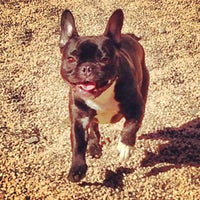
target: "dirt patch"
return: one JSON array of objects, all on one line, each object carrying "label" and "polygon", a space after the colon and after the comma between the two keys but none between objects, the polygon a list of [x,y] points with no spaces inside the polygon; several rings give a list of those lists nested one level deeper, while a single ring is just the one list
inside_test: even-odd
[{"label": "dirt patch", "polygon": [[[34,1],[24,0],[11,1],[0,1],[0,56],[0,76],[1,80],[0,97],[0,149],[0,183],[0,199],[106,199],[198,199],[200,195],[200,97],[199,91],[200,85],[200,29],[199,2],[194,0],[169,0],[123,1],[70,1]],[[123,33],[133,32],[142,38],[141,42],[146,52],[146,62],[150,72],[151,82],[145,117],[142,127],[138,134],[135,152],[127,163],[122,164],[117,160],[116,139],[121,129],[123,122],[111,126],[107,125],[101,126],[103,149],[103,154],[101,158],[96,160],[88,157],[87,162],[89,167],[86,178],[80,184],[73,184],[67,181],[67,174],[70,166],[71,158],[69,135],[70,130],[67,106],[68,98],[68,87],[61,78],[59,73],[60,65],[60,53],[58,47],[60,15],[65,8],[71,9],[76,19],[78,30],[81,35],[97,35],[103,33],[108,18],[115,9],[122,8],[125,15]]]}]

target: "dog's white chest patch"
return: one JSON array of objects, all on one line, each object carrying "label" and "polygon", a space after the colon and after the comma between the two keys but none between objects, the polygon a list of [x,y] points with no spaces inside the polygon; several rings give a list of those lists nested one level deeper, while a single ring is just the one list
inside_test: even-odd
[{"label": "dog's white chest patch", "polygon": [[110,123],[113,116],[119,112],[119,103],[115,100],[114,96],[115,96],[114,88],[115,88],[116,81],[114,81],[110,87],[101,94],[101,95],[94,99],[88,99],[85,101],[88,106],[93,109],[96,110],[97,114],[96,118],[98,119],[99,123]]}]

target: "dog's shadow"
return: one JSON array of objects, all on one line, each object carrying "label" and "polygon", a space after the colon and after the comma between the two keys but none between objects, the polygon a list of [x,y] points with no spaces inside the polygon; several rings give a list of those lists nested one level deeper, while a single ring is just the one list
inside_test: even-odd
[{"label": "dog's shadow", "polygon": [[83,182],[78,185],[81,186],[83,187],[86,186],[103,186],[115,189],[117,188],[119,189],[123,189],[124,185],[123,183],[123,179],[124,175],[133,173],[134,169],[126,168],[122,167],[118,167],[120,168],[117,168],[116,172],[115,172],[111,170],[106,169],[105,178],[103,182],[96,182],[92,183],[88,182]]},{"label": "dog's shadow", "polygon": [[[154,166],[149,173],[145,174],[148,176],[156,175],[159,173],[165,172],[173,168],[180,168],[183,166],[193,166],[200,167],[200,118],[197,118],[185,124],[184,124],[177,128],[166,128],[152,133],[146,134],[141,135],[138,139],[140,140],[144,139],[157,140],[162,140],[168,142],[160,145],[157,153],[153,153],[148,151],[145,152],[145,158],[142,160],[141,165],[143,167]],[[162,167],[156,167],[155,165],[160,163],[167,163],[169,164]]]},{"label": "dog's shadow", "polygon": [[[164,128],[163,130],[159,130],[155,132],[141,135],[138,139],[141,140],[162,140],[167,142],[165,144],[161,144],[158,148],[158,152],[154,153],[147,151],[145,153],[145,157],[141,163],[141,167],[147,167],[152,166],[151,170],[146,174],[146,177],[159,174],[160,173],[165,172],[173,168],[180,168],[183,166],[195,166],[200,167],[200,118],[191,121],[179,127],[173,128]],[[134,172],[134,169],[120,167],[115,172],[111,170],[106,169],[105,178],[102,183],[98,182],[91,183],[89,182],[83,182],[78,185],[83,186],[81,187],[88,186],[102,186],[109,187],[114,189],[118,188],[119,189],[123,189],[123,180],[124,174],[130,174]],[[161,167],[157,167],[155,166],[160,163],[165,163],[165,165]]]}]

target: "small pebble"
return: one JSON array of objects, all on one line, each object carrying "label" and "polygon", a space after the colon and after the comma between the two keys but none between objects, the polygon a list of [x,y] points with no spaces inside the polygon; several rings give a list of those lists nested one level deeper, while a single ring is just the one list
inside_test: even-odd
[{"label": "small pebble", "polygon": [[162,28],[159,29],[159,33],[162,34],[167,33],[166,29],[162,27]]},{"label": "small pebble", "polygon": [[199,111],[200,110],[196,107],[192,108],[194,109],[190,109],[192,110],[190,111],[192,115],[196,115]]},{"label": "small pebble", "polygon": [[35,143],[39,142],[39,138],[37,136],[33,136],[25,140],[26,143],[33,144],[37,144]]}]

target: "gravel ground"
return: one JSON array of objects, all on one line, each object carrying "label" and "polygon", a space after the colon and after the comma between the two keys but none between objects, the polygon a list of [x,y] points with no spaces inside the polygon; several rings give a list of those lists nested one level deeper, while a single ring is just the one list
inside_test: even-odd
[{"label": "gravel ground", "polygon": [[[62,0],[58,1],[52,0],[0,0],[0,7],[0,85],[0,132],[0,199],[13,200],[36,200],[99,199],[107,200],[114,199],[132,199],[136,200],[157,199],[198,200],[200,196],[200,76],[200,4],[199,0],[147,0],[143,1],[83,0],[78,1]],[[69,138],[70,127],[67,107],[68,97],[68,87],[61,78],[59,72],[61,58],[58,46],[60,16],[64,8],[72,9],[80,35],[95,35],[103,33],[107,21],[112,12],[117,8],[123,8],[125,16],[123,32],[133,32],[143,38],[141,42],[146,51],[146,62],[150,72],[151,80],[146,112],[142,127],[138,134],[135,152],[127,163],[120,164],[117,157],[116,146],[116,138],[120,132],[123,122],[111,126],[105,125],[101,126],[103,150],[102,158],[96,160],[89,157],[87,159],[89,169],[86,178],[81,182],[77,184],[70,183],[66,178],[71,162],[71,156]]]}]

